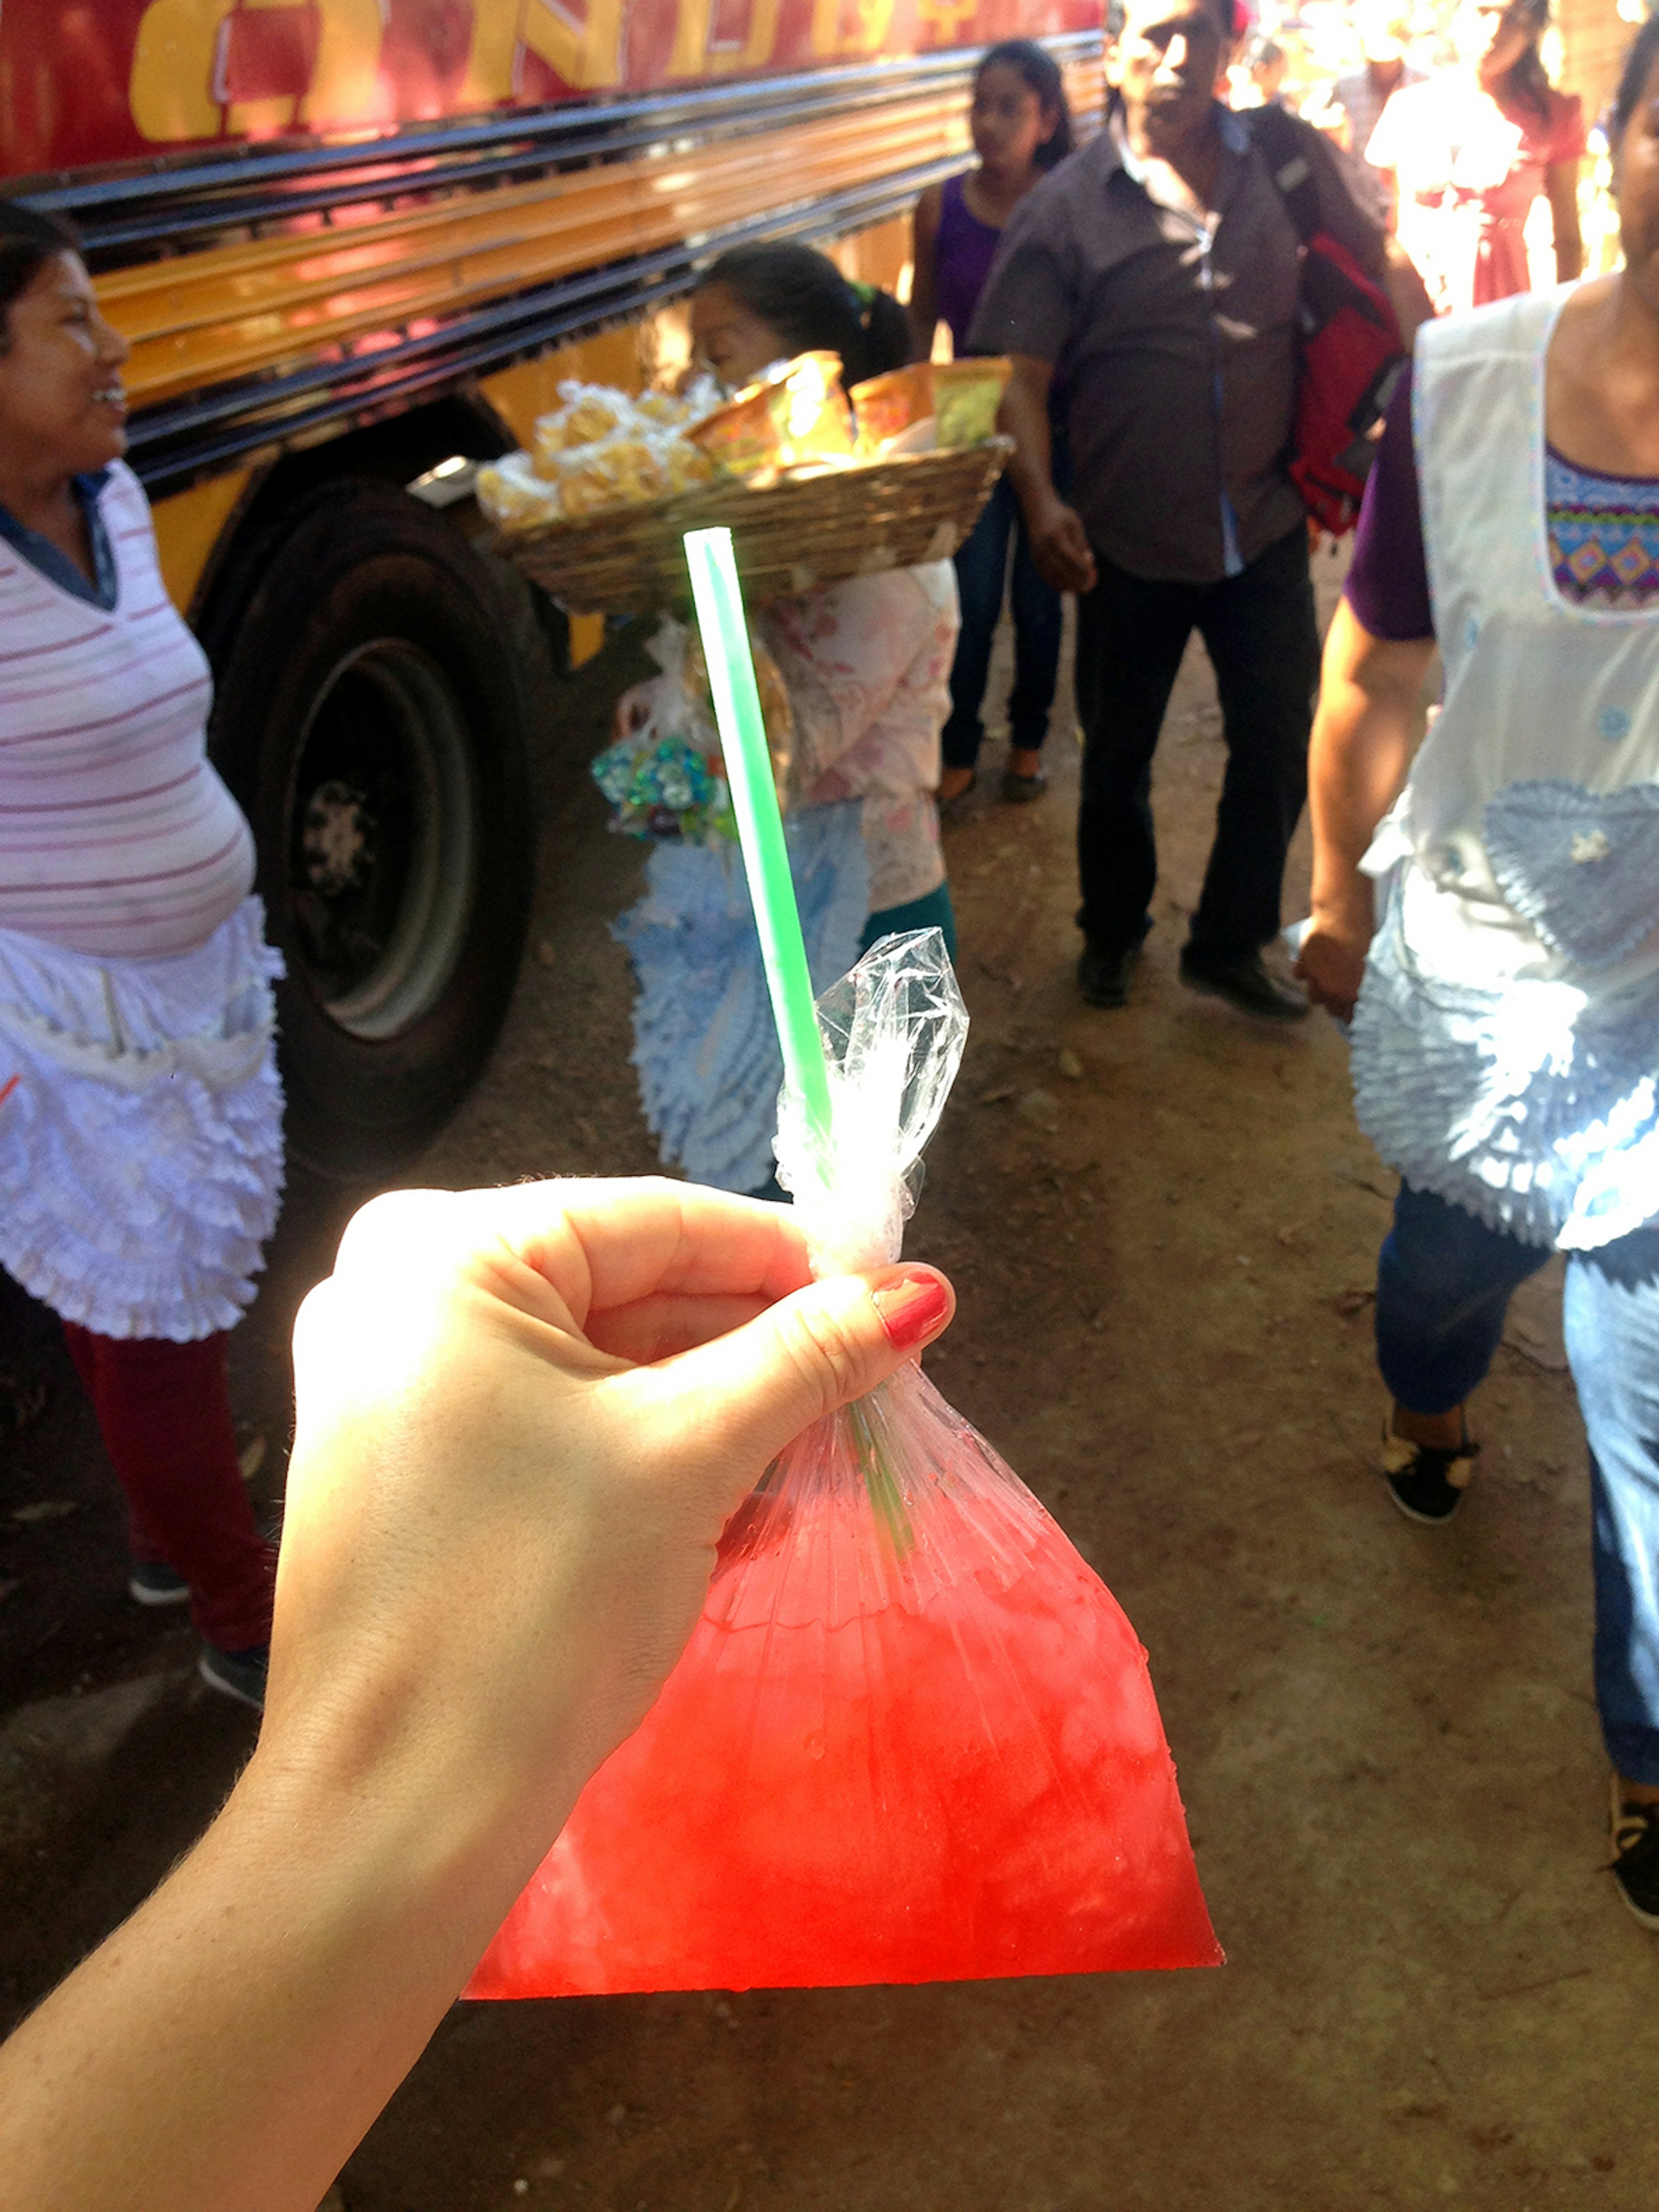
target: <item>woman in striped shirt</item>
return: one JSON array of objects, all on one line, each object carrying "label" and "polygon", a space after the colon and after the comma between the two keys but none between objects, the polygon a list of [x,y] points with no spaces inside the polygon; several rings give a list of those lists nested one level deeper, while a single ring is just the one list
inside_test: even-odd
[{"label": "woman in striped shirt", "polygon": [[264,944],[248,824],[205,757],[210,670],[161,583],[145,495],[125,465],[125,342],[101,316],[72,233],[47,216],[0,201],[0,1265],[60,1316],[127,1502],[133,1553],[131,1594],[147,1602],[191,1601],[210,1685],[258,1705],[263,1694],[273,1565],[240,1480],[226,1377],[225,1334],[249,1300],[282,1188],[281,1097],[273,1057],[272,953]]}]

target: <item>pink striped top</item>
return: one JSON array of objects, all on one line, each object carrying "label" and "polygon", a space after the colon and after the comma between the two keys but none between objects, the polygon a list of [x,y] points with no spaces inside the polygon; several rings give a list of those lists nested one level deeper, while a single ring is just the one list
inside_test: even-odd
[{"label": "pink striped top", "polygon": [[147,499],[132,471],[117,462],[100,497],[118,583],[114,608],[106,613],[47,578],[9,544],[0,538],[0,927],[94,957],[158,959],[201,945],[249,894],[255,872],[252,836],[243,814],[205,757],[205,725],[213,691],[206,657],[168,598],[160,574]]}]

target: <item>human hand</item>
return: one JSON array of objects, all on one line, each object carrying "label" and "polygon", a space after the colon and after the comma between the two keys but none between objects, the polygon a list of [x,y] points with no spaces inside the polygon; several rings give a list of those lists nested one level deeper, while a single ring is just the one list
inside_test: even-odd
[{"label": "human hand", "polygon": [[1363,979],[1371,928],[1349,921],[1326,920],[1316,913],[1293,964],[1293,974],[1307,986],[1310,1000],[1343,1021],[1351,1020]]},{"label": "human hand", "polygon": [[662,1181],[543,1183],[486,1192],[392,1194],[373,1201],[348,1226],[332,1276],[306,1299],[295,1332],[298,1427],[289,1486],[261,1762],[325,1761],[407,1794],[438,1793],[497,1832],[516,1830],[527,1874],[594,1767],[639,1723],[701,1612],[721,1526],[780,1449],[815,1418],[872,1389],[947,1323],[953,1301],[942,1277],[912,1267],[811,1284],[802,1236],[787,1209]]},{"label": "human hand", "polygon": [[1032,558],[1040,575],[1057,592],[1086,592],[1093,588],[1097,579],[1096,562],[1083,522],[1076,512],[1056,498],[1028,526]]},{"label": "human hand", "polygon": [[617,703],[614,721],[614,738],[619,744],[635,734],[649,719],[652,708],[655,679],[648,679],[632,686],[621,696]]}]

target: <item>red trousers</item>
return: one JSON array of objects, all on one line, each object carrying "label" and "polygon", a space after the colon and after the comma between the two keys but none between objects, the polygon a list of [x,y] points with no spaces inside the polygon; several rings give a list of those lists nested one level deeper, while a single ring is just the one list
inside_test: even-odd
[{"label": "red trousers", "polygon": [[65,1335],[125,1499],[134,1559],[170,1565],[191,1586],[192,1621],[208,1643],[237,1652],[270,1641],[275,1552],[260,1535],[240,1475],[228,1394],[225,1336],[222,1334],[185,1344],[162,1340],[111,1340],[65,1321]]}]

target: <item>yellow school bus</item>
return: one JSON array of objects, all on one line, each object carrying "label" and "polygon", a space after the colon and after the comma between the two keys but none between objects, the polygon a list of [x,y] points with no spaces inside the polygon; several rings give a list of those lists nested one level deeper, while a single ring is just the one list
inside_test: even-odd
[{"label": "yellow school bus", "polygon": [[967,90],[977,51],[1006,35],[1041,37],[1066,67],[1079,112],[1098,108],[1099,0],[6,0],[0,10],[0,154],[9,192],[75,222],[108,313],[131,342],[131,460],[152,497],[167,583],[216,668],[215,757],[253,823],[270,927],[290,968],[281,1004],[291,1144],[327,1170],[367,1175],[410,1154],[449,1113],[487,1054],[509,995],[529,913],[534,844],[531,769],[550,655],[580,659],[598,644],[596,623],[566,623],[482,548],[467,465],[520,443],[572,374],[634,387],[684,356],[683,302],[700,264],[729,245],[765,235],[821,243],[852,275],[893,285],[908,255],[907,212],[923,187],[965,163]]}]

